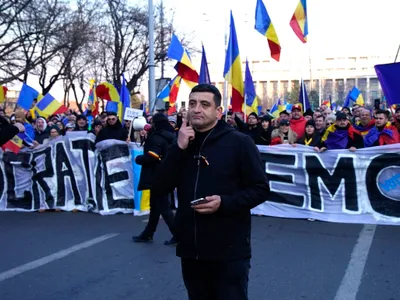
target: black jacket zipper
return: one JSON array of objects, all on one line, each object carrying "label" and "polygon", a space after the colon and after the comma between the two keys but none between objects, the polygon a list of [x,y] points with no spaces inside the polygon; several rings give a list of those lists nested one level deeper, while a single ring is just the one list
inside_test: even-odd
[{"label": "black jacket zipper", "polygon": [[[214,127],[205,138],[199,149],[198,155],[197,172],[194,190],[194,200],[197,199],[197,190],[199,177],[200,169],[200,163],[201,151],[207,139],[213,131],[215,127]],[[194,233],[195,243],[196,255],[196,259],[198,259],[197,242],[197,229],[196,218],[196,214],[195,210],[193,210],[194,218]]]}]

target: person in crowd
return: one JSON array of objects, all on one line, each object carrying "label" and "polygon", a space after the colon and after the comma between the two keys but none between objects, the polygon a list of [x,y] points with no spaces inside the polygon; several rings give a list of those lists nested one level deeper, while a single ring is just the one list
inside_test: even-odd
[{"label": "person in crowd", "polygon": [[176,128],[177,130],[177,120],[176,116],[170,116],[169,115],[168,120],[171,126],[174,130],[174,132]]},{"label": "person in crowd", "polygon": [[349,107],[344,107],[341,109],[341,113],[342,112],[351,117],[352,117],[352,115]]},{"label": "person in crowd", "polygon": [[355,129],[357,129],[361,134],[363,136],[367,135],[370,130],[375,127],[375,119],[372,119],[372,117],[371,113],[368,109],[362,108],[359,109],[360,113],[360,122],[357,123],[353,125]]},{"label": "person in crowd", "polygon": [[190,300],[199,299],[221,299],[240,300],[248,299],[247,295],[251,253],[250,235],[251,231],[251,217],[250,210],[266,200],[269,194],[269,186],[259,152],[250,136],[239,132],[224,122],[217,119],[221,111],[221,94],[215,86],[207,84],[200,84],[192,89],[189,98],[188,119],[183,121],[178,137],[178,141],[172,145],[156,173],[153,188],[160,193],[168,192],[177,187],[179,204],[176,212],[175,225],[178,242],[177,253],[181,260],[183,278]]},{"label": "person in crowd", "polygon": [[316,118],[317,118],[321,116],[323,116],[319,109],[316,109],[313,115],[313,119],[315,122]]},{"label": "person in crowd", "polygon": [[316,118],[314,114],[314,119],[316,131],[318,132],[320,136],[323,136],[324,132],[325,134],[326,126],[327,122],[326,124],[325,118],[320,112],[319,115],[318,114]]},{"label": "person in crowd", "polygon": [[83,131],[87,132],[88,130],[88,124],[87,117],[84,115],[78,115],[76,118],[76,125],[74,131]]},{"label": "person in crowd", "polygon": [[304,118],[308,121],[313,119],[314,112],[313,111],[310,107],[309,109],[307,109],[304,113]]},{"label": "person in crowd", "polygon": [[290,127],[290,122],[284,119],[279,122],[279,128],[273,130],[271,136],[271,145],[285,144],[289,144],[293,145],[296,144],[297,139],[297,135]]},{"label": "person in crowd", "polygon": [[99,115],[98,118],[101,123],[101,124],[103,128],[106,127],[107,123],[107,115],[102,113],[102,114]]},{"label": "person in crowd", "polygon": [[163,113],[156,113],[152,119],[152,128],[144,144],[143,154],[136,157],[135,162],[142,166],[138,188],[138,190],[150,190],[150,215],[147,225],[141,234],[132,238],[134,242],[141,242],[148,243],[153,241],[153,236],[156,231],[160,217],[162,216],[172,234],[172,238],[168,241],[163,242],[166,245],[176,245],[177,242],[175,236],[174,221],[174,217],[171,206],[168,202],[168,195],[173,191],[171,190],[165,193],[159,193],[152,188],[154,183],[154,174],[165,156],[168,148],[176,138],[174,131],[167,118]]},{"label": "person in crowd", "polygon": [[15,125],[10,124],[8,120],[4,117],[0,116],[0,147],[2,146],[9,141],[16,135],[21,132],[25,132],[25,128],[23,124],[19,123],[13,124]]},{"label": "person in crowd", "polygon": [[349,122],[347,115],[339,111],[336,115],[336,123],[328,127],[324,135],[321,139],[321,144],[313,149],[318,152],[322,152],[328,149],[348,149],[353,152],[359,149],[364,147],[364,142],[360,132],[355,129]]},{"label": "person in crowd", "polygon": [[60,130],[62,136],[63,134],[64,136],[65,131],[65,127],[62,121],[57,121],[56,124]]},{"label": "person in crowd", "polygon": [[25,112],[21,110],[19,110],[15,112],[15,122],[23,124],[25,128],[25,133],[32,141],[35,140],[35,131],[32,125],[28,122],[27,121],[25,116]]},{"label": "person in crowd", "polygon": [[360,111],[362,107],[356,104],[354,106],[353,104],[352,111],[353,119],[351,121],[352,124],[357,124],[360,120]]},{"label": "person in crowd", "polygon": [[250,136],[253,140],[254,141],[256,141],[259,130],[258,116],[255,112],[251,112],[247,117],[247,123],[246,123],[239,117],[238,113],[235,113],[234,116],[235,123],[237,124],[237,129],[242,133]]},{"label": "person in crowd", "polygon": [[107,115],[107,125],[101,129],[96,138],[95,144],[96,142],[96,144],[104,140],[111,139],[126,141],[128,137],[128,133],[126,129],[122,127],[122,125],[118,118],[116,113],[114,112],[108,112]]},{"label": "person in crowd", "polygon": [[95,119],[93,122],[91,130],[88,132],[94,134],[96,136],[97,136],[102,128],[102,123],[99,119]]},{"label": "person in crowd", "polygon": [[394,120],[392,124],[393,125],[397,128],[399,133],[400,133],[400,105],[397,105],[396,109],[395,110]]},{"label": "person in crowd", "polygon": [[47,129],[47,122],[43,117],[39,117],[36,119],[35,126],[35,144],[43,144],[43,141],[48,138],[49,138],[49,133]]},{"label": "person in crowd", "polygon": [[[327,128],[332,125],[335,124],[336,120],[336,116],[332,114],[328,116],[325,121],[325,126],[324,130],[325,129],[323,133],[322,134],[320,133],[322,137],[325,132],[326,128]],[[347,117],[349,120],[350,121],[349,117]]]},{"label": "person in crowd", "polygon": [[311,146],[314,147],[319,145],[321,140],[321,137],[318,131],[317,131],[315,122],[313,120],[309,120],[306,124],[305,131],[305,135],[301,138],[299,139],[297,143],[303,145]]},{"label": "person in crowd", "polygon": [[261,119],[261,125],[259,129],[259,132],[256,140],[256,144],[259,145],[270,145],[271,143],[271,135],[274,128],[271,123],[272,119],[269,115],[264,115]]},{"label": "person in crowd", "polygon": [[71,123],[67,123],[67,125],[65,127],[65,133],[69,132],[74,131],[75,127],[75,125]]},{"label": "person in crowd", "polygon": [[43,144],[46,144],[54,140],[62,134],[60,129],[57,125],[53,125],[49,127],[48,128],[49,136],[50,137],[43,140]]},{"label": "person in crowd", "polygon": [[279,120],[275,120],[278,122],[278,124],[276,124],[278,127],[279,123],[279,121],[282,120],[290,120],[290,114],[285,110],[284,110],[280,112],[279,115]]},{"label": "person in crowd", "polygon": [[365,147],[369,147],[387,145],[393,144],[400,143],[400,135],[396,127],[392,125],[389,121],[389,117],[390,115],[389,111],[385,110],[377,110],[376,115],[376,120],[375,125],[364,137]]},{"label": "person in crowd", "polygon": [[76,116],[74,114],[70,114],[67,118],[67,124],[73,124],[75,128],[76,120]]},{"label": "person in crowd", "polygon": [[292,106],[292,117],[290,121],[290,129],[294,132],[296,133],[297,138],[299,138],[303,136],[305,132],[305,125],[307,121],[303,116],[302,108],[302,104],[296,104]]}]

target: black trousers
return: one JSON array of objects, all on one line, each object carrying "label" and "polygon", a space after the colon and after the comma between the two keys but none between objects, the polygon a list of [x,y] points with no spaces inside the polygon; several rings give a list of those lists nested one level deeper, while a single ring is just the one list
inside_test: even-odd
[{"label": "black trousers", "polygon": [[150,211],[149,220],[147,225],[143,232],[143,235],[148,236],[153,236],[157,228],[161,214],[169,229],[173,236],[175,232],[174,229],[174,215],[168,200],[168,196],[155,196],[150,193]]},{"label": "black trousers", "polygon": [[232,261],[223,261],[219,262],[211,261],[206,261],[190,259],[181,259],[183,279],[188,292],[189,300],[248,300],[248,280],[250,265],[250,259],[244,259]]}]

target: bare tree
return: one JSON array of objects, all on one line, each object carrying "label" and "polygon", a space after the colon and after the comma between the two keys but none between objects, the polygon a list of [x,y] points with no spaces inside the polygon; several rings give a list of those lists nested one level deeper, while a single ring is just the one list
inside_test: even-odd
[{"label": "bare tree", "polygon": [[[128,89],[132,91],[139,86],[141,78],[144,76],[148,69],[149,60],[148,25],[148,15],[147,8],[143,7],[138,4],[134,5],[128,4],[127,0],[104,0],[107,5],[104,14],[103,24],[101,25],[103,34],[98,41],[98,56],[103,66],[105,79],[120,88],[121,82],[121,74],[125,74]],[[162,7],[158,7],[157,13],[154,17],[155,21],[155,63],[158,64],[162,61],[167,60],[166,53],[167,47],[171,37],[172,29],[172,18],[167,16],[163,16],[161,25],[159,21]]]},{"label": "bare tree", "polygon": [[[46,1],[36,0],[13,0],[1,14],[2,21],[0,21],[4,30],[1,35],[0,52],[0,84],[10,82],[14,80],[25,81],[27,80],[29,72],[41,64],[45,64],[55,56],[59,50],[66,46],[66,44],[59,44],[54,42],[54,37],[65,29],[65,13],[67,9],[65,2],[58,0],[50,0]],[[5,17],[10,13],[12,17]]]}]

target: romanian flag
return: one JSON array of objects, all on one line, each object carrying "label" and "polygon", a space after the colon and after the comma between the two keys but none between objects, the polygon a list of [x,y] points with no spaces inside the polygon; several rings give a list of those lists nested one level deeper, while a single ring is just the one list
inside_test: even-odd
[{"label": "romanian flag", "polygon": [[167,56],[171,59],[177,60],[178,62],[175,67],[176,71],[177,71],[179,76],[187,83],[190,88],[192,88],[197,85],[199,80],[199,76],[192,63],[189,55],[187,51],[183,47],[181,43],[178,39],[173,33],[170,45],[168,49]]},{"label": "romanian flag", "polygon": [[157,98],[170,103],[170,108],[167,114],[171,114],[176,111],[176,102],[181,82],[182,78],[178,75],[177,75],[164,87],[158,95]]},{"label": "romanian flag", "polygon": [[97,116],[98,114],[98,103],[96,93],[95,80],[91,79],[90,82],[90,87],[88,99],[89,109],[91,111],[91,115],[93,116]]},{"label": "romanian flag", "polygon": [[95,90],[96,94],[97,97],[105,100],[109,101],[106,106],[106,111],[109,112],[113,112],[117,113],[118,116],[120,121],[122,121],[123,115],[123,105],[120,99],[120,96],[117,89],[112,84],[107,82],[103,82],[97,86]]},{"label": "romanian flag", "polygon": [[271,57],[277,61],[280,59],[281,47],[274,27],[269,16],[265,6],[262,0],[257,0],[257,3],[255,17],[255,29],[268,39],[268,42],[271,54]]},{"label": "romanian flag", "polygon": [[279,98],[276,103],[275,102],[270,111],[270,115],[271,114],[276,118],[278,118],[281,112],[285,110],[287,108],[285,104],[282,104],[280,98]]},{"label": "romanian flag", "polygon": [[253,112],[257,114],[258,114],[258,100],[254,86],[254,85],[251,73],[249,67],[247,59],[246,61],[245,82],[244,84],[245,102],[243,110],[248,115]]},{"label": "romanian flag", "polygon": [[392,63],[386,64],[377,65],[374,67],[383,91],[387,99],[387,104],[392,105],[400,103],[400,85],[398,80],[400,77],[400,63]]},{"label": "romanian flag", "polygon": [[355,87],[352,87],[354,88],[350,91],[349,96],[350,100],[354,101],[357,105],[363,106],[364,105],[364,101],[363,96],[360,90]]},{"label": "romanian flag", "polygon": [[202,45],[202,55],[200,71],[199,78],[199,84],[205,83],[206,84],[211,84],[210,76],[208,68],[208,66],[205,49],[204,50],[204,45]]},{"label": "romanian flag", "polygon": [[290,25],[296,35],[303,43],[307,43],[308,28],[307,9],[306,0],[300,0],[290,21]]},{"label": "romanian flag", "polygon": [[42,116],[46,117],[58,114],[62,114],[68,110],[68,108],[63,105],[59,102],[52,96],[48,93],[36,104],[36,108],[40,116]]},{"label": "romanian flag", "polygon": [[11,151],[16,154],[19,152],[23,145],[23,142],[26,141],[28,145],[32,145],[32,140],[23,132],[24,133],[19,133],[16,135],[9,141],[2,146],[2,149],[5,151],[7,149]]},{"label": "romanian flag", "polygon": [[97,86],[95,90],[97,97],[109,101],[118,102],[120,101],[120,97],[118,92],[116,88],[115,88],[113,84],[107,82],[103,82]]},{"label": "romanian flag", "polygon": [[232,110],[234,112],[241,112],[244,101],[244,88],[240,57],[238,43],[232,11],[231,10],[230,23],[230,33],[228,47],[226,54],[225,64],[224,71],[224,76],[227,81],[231,84],[232,88],[232,100],[231,98]]},{"label": "romanian flag", "polygon": [[0,103],[3,103],[5,100],[8,89],[6,86],[0,86]]}]

